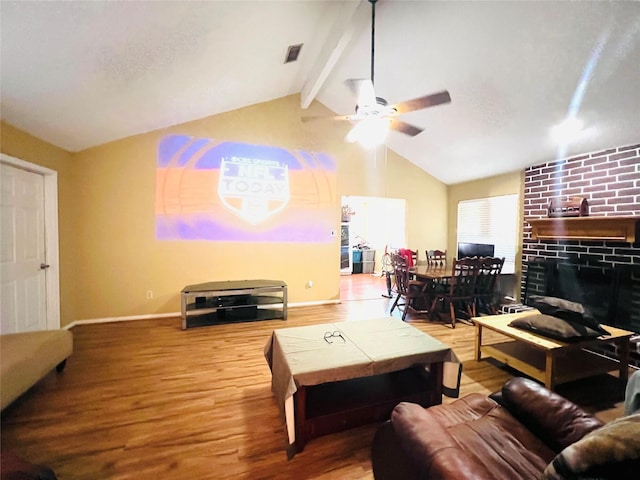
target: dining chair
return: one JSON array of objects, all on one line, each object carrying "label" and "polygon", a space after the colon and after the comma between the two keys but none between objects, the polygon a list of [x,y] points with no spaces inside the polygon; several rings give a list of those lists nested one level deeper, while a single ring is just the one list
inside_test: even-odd
[{"label": "dining chair", "polygon": [[406,248],[402,248],[397,251],[399,255],[404,256],[409,267],[412,267],[417,265],[418,259],[418,250],[413,251],[413,250]]},{"label": "dining chair", "polygon": [[464,258],[459,260],[454,258],[452,264],[451,274],[448,285],[448,289],[442,291],[434,292],[433,297],[433,301],[430,310],[431,319],[438,314],[439,307],[446,311],[447,307],[449,311],[451,326],[455,329],[456,315],[466,315],[468,320],[475,315],[474,292],[479,263],[478,258]]},{"label": "dining chair", "polygon": [[[397,294],[398,290],[398,287],[396,275],[396,268],[401,267],[408,268],[407,259],[396,250],[390,253],[391,261],[391,270],[390,277],[393,277],[391,290]],[[391,284],[391,278],[390,281]]]},{"label": "dining chair", "polygon": [[406,263],[398,262],[395,266],[395,278],[397,295],[390,311],[390,316],[397,306],[402,312],[402,320],[404,321],[409,310],[415,313],[425,314],[428,313],[428,305],[426,301],[424,289],[426,283],[412,279],[413,275]]},{"label": "dining chair", "polygon": [[443,250],[427,250],[426,253],[428,266],[432,267],[441,268],[445,267],[447,263],[447,250],[441,251]]},{"label": "dining chair", "polygon": [[497,295],[498,279],[504,264],[505,258],[491,257],[482,257],[478,259],[479,266],[474,291],[474,302],[476,310],[476,314],[483,313],[493,315],[498,314],[498,306]]}]

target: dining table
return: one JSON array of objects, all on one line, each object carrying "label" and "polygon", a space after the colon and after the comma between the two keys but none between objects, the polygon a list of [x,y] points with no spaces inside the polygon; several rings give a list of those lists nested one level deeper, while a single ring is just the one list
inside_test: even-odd
[{"label": "dining table", "polygon": [[444,288],[448,288],[448,279],[451,277],[452,271],[451,265],[437,266],[425,264],[411,267],[408,269],[415,281],[421,283],[421,297],[415,299],[416,304],[415,308],[432,317],[431,309],[434,299],[435,292]]},{"label": "dining table", "polygon": [[424,264],[426,265],[418,265],[410,268],[409,270],[417,280],[428,282],[435,280],[440,280],[445,279],[451,277],[452,271],[451,266],[445,265],[444,267],[440,266],[435,266]]}]

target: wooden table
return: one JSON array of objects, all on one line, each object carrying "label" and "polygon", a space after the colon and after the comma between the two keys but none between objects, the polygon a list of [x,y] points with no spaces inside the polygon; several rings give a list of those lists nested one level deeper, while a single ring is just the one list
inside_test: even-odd
[{"label": "wooden table", "polygon": [[451,265],[443,267],[432,267],[428,265],[420,265],[411,268],[410,270],[416,278],[416,279],[424,281],[430,281],[443,279],[451,277],[452,271]]},{"label": "wooden table", "polygon": [[272,390],[285,418],[289,443],[288,450],[289,458],[302,450],[309,439],[322,435],[369,423],[388,419],[393,408],[401,401],[418,403],[426,407],[441,402],[442,394],[459,387],[461,365],[454,352],[445,344],[398,319],[387,317],[378,319],[275,329],[265,348],[265,356],[272,373]]},{"label": "wooden table", "polygon": [[[547,388],[552,390],[559,384],[608,372],[618,370],[622,385],[626,384],[628,376],[629,350],[629,338],[635,333],[613,327],[602,325],[611,335],[577,342],[566,343],[507,325],[516,318],[539,313],[536,309],[535,311],[472,318],[476,326],[475,349],[475,359],[480,362],[483,353],[544,383]],[[605,343],[617,344],[620,362],[588,350],[587,349]],[[483,344],[483,332],[485,328],[508,337],[510,341],[488,344]]]},{"label": "wooden table", "polygon": [[422,313],[428,313],[430,317],[434,314],[431,310],[433,299],[434,299],[432,289],[436,283],[441,282],[445,285],[448,290],[449,286],[443,281],[448,279],[451,277],[452,269],[451,265],[443,267],[437,267],[426,265],[413,266],[409,269],[416,281],[423,283],[422,292],[426,307]]}]

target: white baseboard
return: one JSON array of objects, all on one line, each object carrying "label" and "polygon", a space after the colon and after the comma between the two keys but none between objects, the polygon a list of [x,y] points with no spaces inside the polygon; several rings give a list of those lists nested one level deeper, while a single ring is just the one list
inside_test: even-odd
[{"label": "white baseboard", "polygon": [[182,313],[178,312],[173,313],[152,314],[118,317],[111,317],[92,319],[84,319],[71,322],[63,327],[65,329],[69,329],[78,325],[93,324],[138,320],[143,320],[161,318],[180,317]]},{"label": "white baseboard", "polygon": [[[68,330],[78,325],[120,322],[125,321],[144,320],[162,318],[181,317],[181,312],[171,312],[173,313],[151,314],[117,317],[111,317],[92,319],[85,319],[73,321],[61,328]],[[313,306],[335,304],[339,304],[340,300],[320,300],[322,301],[302,302],[288,304],[288,308],[291,308],[307,306]]]},{"label": "white baseboard", "polygon": [[302,307],[307,306],[313,306],[324,305],[337,304],[341,303],[340,300],[323,300],[319,301],[303,302],[292,303],[288,304],[288,308]]}]

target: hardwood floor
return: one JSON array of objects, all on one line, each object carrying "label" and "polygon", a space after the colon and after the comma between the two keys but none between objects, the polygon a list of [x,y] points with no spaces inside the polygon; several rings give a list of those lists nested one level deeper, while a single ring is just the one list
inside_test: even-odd
[{"label": "hardwood floor", "polygon": [[[390,300],[383,298],[384,278],[356,274],[343,282],[344,289],[367,291],[370,300],[354,300],[351,294],[338,305],[291,308],[286,322],[280,320],[232,324],[181,330],[179,318],[86,325],[74,327],[74,352],[62,374],[51,373],[2,413],[1,451],[13,450],[31,461],[50,465],[61,479],[209,479],[232,478],[261,479],[371,479],[370,448],[376,424],[311,440],[303,451],[288,462],[285,452],[285,428],[270,388],[270,372],[262,351],[273,329],[329,322],[364,320],[388,315]],[[442,323],[430,322],[421,317],[409,316],[410,324],[450,345],[463,362],[461,396],[471,392],[492,393],[515,373],[488,361],[473,361],[474,327],[459,323],[454,330]],[[607,420],[620,415],[622,398],[613,377],[603,376],[569,385],[560,392]]]}]

